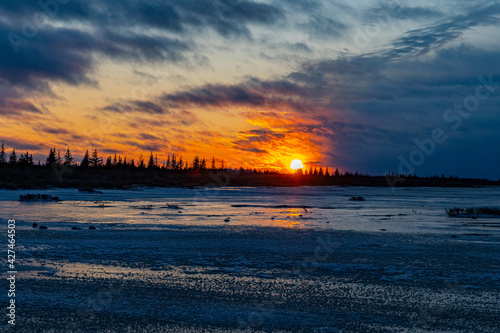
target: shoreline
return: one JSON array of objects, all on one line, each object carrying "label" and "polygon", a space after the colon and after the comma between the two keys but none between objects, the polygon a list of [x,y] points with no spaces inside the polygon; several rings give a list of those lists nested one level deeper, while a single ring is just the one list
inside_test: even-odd
[{"label": "shoreline", "polygon": [[402,188],[425,187],[458,188],[469,188],[491,186],[500,186],[500,180],[435,176],[427,177],[420,177],[413,175],[398,176],[394,175],[376,176],[346,173],[339,175],[316,175],[288,174],[234,170],[175,171],[160,169],[107,169],[106,167],[92,168],[64,167],[60,169],[43,167],[15,168],[5,166],[0,168],[0,189],[45,189],[49,188],[104,189],[117,189],[128,190],[141,187],[182,188],[194,189],[201,187],[205,188],[236,187],[297,187],[308,186],[369,187]]},{"label": "shoreline", "polygon": [[[112,186],[100,186],[97,184],[93,184],[96,186],[90,187],[94,190],[113,190],[134,191],[141,190],[144,188],[160,188],[165,189],[169,188],[176,189],[190,189],[194,190],[202,188],[239,188],[243,187],[254,188],[290,188],[313,187],[319,187],[360,188],[364,187],[373,188],[390,188],[392,186],[375,184],[333,184],[311,185],[306,184],[300,185],[242,185],[238,184],[218,185],[194,185],[190,186],[182,185],[164,185],[142,184],[136,184],[129,186],[118,185]],[[466,189],[477,188],[500,187],[500,182],[493,182],[486,184],[414,184],[395,186],[393,188],[403,189],[412,188],[461,188]],[[16,191],[19,190],[40,190],[63,189],[72,189],[79,190],[85,186],[48,185],[34,186],[15,185],[4,187],[0,186],[0,190]],[[89,194],[93,194],[93,192],[88,192]],[[81,191],[85,193],[87,191]]]},{"label": "shoreline", "polygon": [[[151,185],[147,185],[127,186],[128,187],[118,186],[93,187],[91,188],[97,191],[102,190],[112,190],[135,191],[141,190],[145,188],[178,189],[189,189],[194,190],[206,188],[291,188],[314,187],[328,187],[351,188],[361,188],[365,187],[370,188],[391,188],[390,186],[370,185],[319,185],[231,185],[209,186],[196,185],[196,186],[155,185]],[[455,184],[453,185],[434,185],[436,186],[422,185],[396,186],[394,187],[399,189],[418,188],[454,188],[458,189],[487,188],[491,187],[492,188],[499,187],[500,184],[479,184],[473,185]],[[15,191],[23,191],[28,190],[39,191],[58,189],[70,189],[79,190],[81,187],[69,186],[61,186],[47,185],[45,186],[39,186],[27,187],[23,186],[9,187],[0,187],[0,190]],[[97,194],[92,192],[87,192],[90,194]]]}]

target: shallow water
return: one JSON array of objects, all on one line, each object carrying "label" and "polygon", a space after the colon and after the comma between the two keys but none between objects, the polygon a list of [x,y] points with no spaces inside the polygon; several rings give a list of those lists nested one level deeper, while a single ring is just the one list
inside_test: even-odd
[{"label": "shallow water", "polygon": [[[43,191],[0,191],[1,232],[6,235],[6,219],[16,219],[18,329],[27,332],[402,332],[498,332],[500,320],[500,219],[448,218],[444,211],[448,207],[500,206],[500,188],[452,189],[422,188],[399,189],[373,188],[303,187],[299,188],[144,189],[132,191],[102,190],[103,194],[84,194],[74,189],[58,189]],[[58,195],[62,201],[46,203],[23,203],[16,200],[26,192]],[[352,202],[349,197],[363,195],[367,201]],[[45,230],[31,228],[34,222],[49,227]],[[0,302],[7,304],[6,294],[1,293]],[[97,230],[88,230],[89,225],[97,226]],[[5,236],[0,243],[6,248]],[[82,230],[70,230],[76,225]]]},{"label": "shallow water", "polygon": [[[198,189],[148,188],[133,191],[111,190],[102,190],[103,194],[85,194],[73,189],[57,189],[35,192],[60,196],[61,202],[26,203],[17,201],[20,194],[31,193],[35,191],[16,191],[0,190],[0,219],[16,218],[20,227],[29,227],[34,222],[63,230],[71,226],[102,225],[107,223],[107,228],[161,226],[167,225],[204,226],[229,225],[234,226],[266,226],[296,228],[309,228],[325,230],[351,230],[372,232],[382,230],[405,233],[441,233],[461,225],[456,218],[448,218],[444,209],[454,207],[500,206],[500,188],[487,188],[447,189],[437,188],[397,188],[393,190],[385,188],[300,187],[296,188],[202,188]],[[352,196],[364,196],[367,201],[360,202],[348,200]],[[167,206],[176,205],[179,209]]]}]

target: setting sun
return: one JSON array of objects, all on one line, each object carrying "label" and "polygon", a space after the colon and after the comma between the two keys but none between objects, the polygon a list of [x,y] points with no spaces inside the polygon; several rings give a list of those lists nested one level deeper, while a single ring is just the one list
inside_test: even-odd
[{"label": "setting sun", "polygon": [[301,160],[296,159],[291,162],[290,167],[292,170],[303,169],[303,164]]}]

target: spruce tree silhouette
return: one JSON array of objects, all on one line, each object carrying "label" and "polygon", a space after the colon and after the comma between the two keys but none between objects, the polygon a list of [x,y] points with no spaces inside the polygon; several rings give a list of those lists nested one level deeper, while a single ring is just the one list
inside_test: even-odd
[{"label": "spruce tree silhouette", "polygon": [[171,164],[171,170],[177,170],[177,158],[175,154],[172,155]]},{"label": "spruce tree silhouette", "polygon": [[26,154],[21,154],[18,160],[18,164],[21,166],[26,167],[32,166],[33,164],[33,158],[31,154],[27,151]]},{"label": "spruce tree silhouette", "polygon": [[213,171],[217,170],[216,169],[216,165],[215,158],[214,156],[212,159],[211,166],[211,168],[209,168]]},{"label": "spruce tree silhouette", "polygon": [[6,157],[4,144],[2,143],[0,150],[0,165],[6,163]]},{"label": "spruce tree silhouette", "polygon": [[68,167],[72,165],[74,159],[70,151],[69,147],[68,147],[64,157],[64,160],[63,165]]},{"label": "spruce tree silhouette", "polygon": [[12,165],[16,165],[17,161],[17,156],[14,148],[9,158],[9,164]]},{"label": "spruce tree silhouette", "polygon": [[192,169],[195,171],[199,171],[200,169],[200,160],[198,156],[195,156],[192,163]]},{"label": "spruce tree silhouette", "polygon": [[100,157],[99,159],[98,153],[96,149],[95,148],[93,154],[92,152],[92,157],[90,159],[90,165],[93,167],[98,167],[100,165],[101,159]]},{"label": "spruce tree silhouette", "polygon": [[183,170],[184,165],[184,161],[183,160],[182,155],[180,155],[178,163],[178,170]]},{"label": "spruce tree silhouette", "polygon": [[56,153],[55,147],[53,148],[51,148],[48,156],[46,160],[46,166],[48,167],[52,167],[52,164],[57,162]]},{"label": "spruce tree silhouette", "polygon": [[80,164],[80,167],[85,168],[89,167],[90,166],[90,162],[89,151],[87,150]]},{"label": "spruce tree silhouette", "polygon": [[155,160],[152,152],[151,151],[150,157],[148,163],[148,169],[152,169],[155,168],[156,164],[155,165]]}]

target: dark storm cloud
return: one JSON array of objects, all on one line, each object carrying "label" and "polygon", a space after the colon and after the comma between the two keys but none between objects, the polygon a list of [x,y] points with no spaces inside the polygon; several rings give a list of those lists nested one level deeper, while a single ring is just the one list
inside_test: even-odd
[{"label": "dark storm cloud", "polygon": [[441,17],[443,14],[441,11],[434,8],[421,7],[417,6],[401,6],[401,5],[389,2],[381,2],[376,6],[369,9],[365,15],[366,19],[370,22],[378,22],[382,21],[395,19],[400,20],[416,20],[421,19]]},{"label": "dark storm cloud", "polygon": [[[320,92],[318,87],[309,87],[303,84],[303,82],[297,83],[289,76],[282,79],[271,81],[266,81],[253,77],[239,84],[234,85],[216,84],[208,84],[203,86],[177,92],[173,93],[167,93],[160,96],[153,101],[142,103],[152,103],[163,110],[170,109],[182,110],[184,108],[200,107],[211,108],[219,108],[230,107],[237,105],[244,107],[255,107],[288,108],[294,110],[300,110],[305,112],[310,105],[310,101],[301,99],[307,95],[310,97],[319,96]],[[127,101],[110,104],[99,109],[102,111],[111,111],[120,113],[137,111],[149,113],[156,113],[143,108],[139,108],[132,106],[138,101]],[[179,115],[183,118],[192,119],[191,113],[187,113],[184,109]]]},{"label": "dark storm cloud", "polygon": [[159,114],[170,113],[161,106],[156,103],[149,101],[134,100],[132,101],[126,101],[121,103],[119,102],[100,108],[101,111],[107,111],[119,113],[137,112],[153,114]]},{"label": "dark storm cloud", "polygon": [[318,10],[322,8],[322,1],[320,0],[280,0],[276,2],[280,2],[283,6],[290,7],[295,10],[299,10],[302,12],[308,12],[306,13],[312,12]]},{"label": "dark storm cloud", "polygon": [[144,140],[152,140],[150,141],[159,140],[163,140],[159,137],[151,134],[145,133],[141,133],[138,137],[139,139]]},{"label": "dark storm cloud", "polygon": [[[178,41],[163,37],[151,37],[134,34],[119,34],[110,32],[102,33],[90,33],[74,29],[60,28],[47,28],[38,33],[35,38],[23,40],[18,46],[19,52],[16,54],[8,38],[0,38],[0,72],[3,76],[0,80],[15,85],[27,86],[36,89],[44,88],[47,81],[60,81],[74,85],[93,83],[88,74],[93,69],[94,61],[94,55],[100,53],[115,58],[133,60],[156,60],[165,59],[173,61],[178,60],[182,57],[180,51],[188,49],[187,45]],[[12,31],[10,27],[0,23],[0,36],[6,36]]]},{"label": "dark storm cloud", "polygon": [[[283,16],[277,7],[251,1],[202,0],[190,1],[85,1],[73,0],[68,2],[52,0],[42,1],[15,1],[7,0],[0,3],[0,58],[0,115],[17,115],[25,113],[43,113],[42,108],[23,98],[33,96],[33,92],[51,94],[51,83],[58,82],[73,85],[97,85],[94,75],[97,58],[104,56],[116,61],[161,61],[176,62],[185,61],[187,52],[192,52],[197,48],[190,40],[193,28],[201,32],[208,28],[217,31],[220,35],[251,38],[247,24],[272,24]],[[121,113],[133,111],[156,114],[169,113],[166,109],[152,102],[133,101],[126,104],[113,104],[104,109]],[[183,122],[193,122],[186,118]]]},{"label": "dark storm cloud", "polygon": [[37,131],[43,132],[45,133],[59,135],[64,134],[68,134],[72,133],[68,130],[64,128],[52,127],[43,126],[40,126],[33,128]]},{"label": "dark storm cloud", "polygon": [[326,38],[339,37],[343,35],[347,31],[348,27],[347,25],[338,20],[333,19],[320,15],[313,15],[309,21],[301,27],[308,31],[310,35],[315,37]]},{"label": "dark storm cloud", "polygon": [[[11,44],[7,38],[0,38],[0,82],[28,87],[40,90],[46,88],[45,80],[62,81],[72,84],[76,84],[84,82],[89,83],[90,79],[85,74],[90,69],[92,61],[89,54],[84,51],[88,42],[86,35],[78,31],[65,29],[47,29],[47,31],[39,34],[38,38],[23,42],[23,46],[18,54],[15,53]],[[11,29],[0,23],[0,36],[7,36]],[[78,48],[82,45],[83,50]]]},{"label": "dark storm cloud", "polygon": [[245,105],[258,106],[262,105],[264,102],[264,98],[259,94],[250,90],[246,86],[214,85],[209,84],[200,88],[196,88],[189,91],[163,95],[162,99],[165,103],[174,107],[189,106],[217,106],[230,105],[240,103]]},{"label": "dark storm cloud", "polygon": [[15,147],[17,153],[23,153],[27,150],[32,151],[36,151],[38,150],[47,148],[46,144],[35,142],[31,142],[26,140],[22,140],[10,137],[0,137],[0,145],[2,142],[5,146],[5,147],[7,151],[7,147]]},{"label": "dark storm cloud", "polygon": [[274,131],[266,129],[266,130],[259,129],[255,129],[253,130],[241,131],[240,134],[248,135],[248,140],[246,141],[255,142],[269,142],[275,139],[281,139],[285,137],[285,134],[279,133],[275,133]]},{"label": "dark storm cloud", "polygon": [[281,19],[283,15],[280,9],[272,5],[260,3],[252,1],[232,0],[186,0],[188,1],[179,2],[178,6],[183,14],[186,24],[198,29],[207,27],[212,29],[222,36],[227,37],[240,37],[250,38],[251,36],[247,24],[261,24],[270,25]]},{"label": "dark storm cloud", "polygon": [[[247,24],[272,24],[282,16],[280,10],[273,6],[251,1],[198,0],[194,1],[82,1],[74,0],[60,4],[55,1],[9,1],[0,4],[3,15],[0,21],[0,83],[29,87],[40,91],[49,89],[48,82],[60,81],[74,85],[85,84],[95,84],[92,77],[96,56],[103,55],[118,61],[165,61],[176,62],[184,60],[186,52],[193,51],[195,47],[189,40],[193,29],[203,30],[209,27],[224,36],[237,36],[250,37]],[[168,38],[163,32],[172,33]],[[65,24],[56,27],[57,22]]]},{"label": "dark storm cloud", "polygon": [[497,25],[500,21],[497,16],[500,12],[500,3],[495,4],[475,9],[466,14],[456,16],[442,23],[432,26],[414,30],[407,32],[404,36],[393,42],[393,48],[384,55],[391,57],[402,56],[412,53],[424,53],[434,48],[437,48],[461,36],[463,32],[473,27],[480,26]]},{"label": "dark storm cloud", "polygon": [[[248,31],[246,25],[250,23],[265,24],[272,24],[283,17],[281,10],[275,6],[254,1],[234,0],[188,0],[184,1],[166,0],[162,1],[154,0],[146,0],[142,1],[130,0],[123,1],[115,0],[105,2],[96,0],[72,0],[65,4],[49,7],[41,7],[37,1],[13,1],[7,0],[2,3],[2,8],[13,20],[32,14],[37,11],[44,11],[62,21],[89,23],[103,27],[128,27],[132,26],[150,28],[156,28],[167,31],[178,32],[184,31],[190,27],[211,28],[223,35],[243,33],[245,35]],[[56,3],[49,0],[41,3]]]},{"label": "dark storm cloud", "polygon": [[267,151],[262,149],[253,147],[239,146],[237,142],[235,146],[239,149],[238,150],[246,151],[254,153],[267,153]]},{"label": "dark storm cloud", "polygon": [[244,138],[236,140],[232,142],[234,148],[239,150],[251,152],[256,153],[267,153],[266,149],[259,148],[260,145],[265,145],[274,141],[284,139],[287,135],[282,133],[277,133],[271,130],[256,129],[256,130],[239,131],[239,134],[245,136]]},{"label": "dark storm cloud", "polygon": [[144,143],[141,142],[128,140],[129,141],[119,142],[122,144],[128,145],[130,146],[139,148],[145,151],[154,152],[164,151],[166,147],[163,143],[156,143],[152,142]]},{"label": "dark storm cloud", "polygon": [[0,96],[0,115],[4,116],[17,115],[29,113],[34,114],[43,114],[42,110],[31,103],[31,102],[23,100],[10,98],[9,96]]}]

